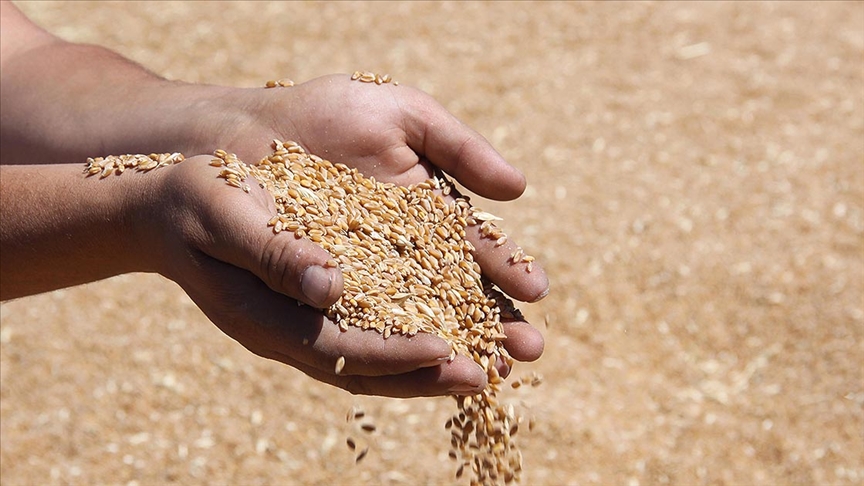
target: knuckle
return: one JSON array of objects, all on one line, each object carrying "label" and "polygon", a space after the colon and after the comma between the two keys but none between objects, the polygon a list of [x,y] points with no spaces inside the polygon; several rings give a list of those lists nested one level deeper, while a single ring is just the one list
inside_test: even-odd
[{"label": "knuckle", "polygon": [[281,292],[286,292],[295,298],[299,283],[299,277],[296,273],[297,256],[290,250],[290,246],[285,244],[284,238],[276,236],[267,241],[260,258],[261,266],[259,273],[266,284],[272,289]]}]

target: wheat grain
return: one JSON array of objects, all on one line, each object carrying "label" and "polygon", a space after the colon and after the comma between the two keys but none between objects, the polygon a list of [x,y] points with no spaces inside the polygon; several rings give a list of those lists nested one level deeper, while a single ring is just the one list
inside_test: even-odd
[{"label": "wheat grain", "polygon": [[379,85],[391,83],[395,86],[398,86],[398,82],[393,80],[389,74],[384,74],[382,75],[367,71],[356,71],[351,75],[350,79],[366,83],[373,83]]},{"label": "wheat grain", "polygon": [[167,153],[155,154],[145,155],[138,154],[110,155],[105,157],[87,158],[85,165],[84,172],[87,177],[99,174],[101,180],[113,174],[120,176],[126,169],[133,169],[137,172],[146,172],[158,167],[162,167],[182,162],[185,157],[179,153]]},{"label": "wheat grain", "polygon": [[[519,480],[523,463],[515,438],[520,420],[511,405],[502,405],[497,398],[504,381],[498,374],[496,363],[514,364],[505,347],[501,319],[523,319],[511,301],[484,277],[473,257],[474,246],[466,239],[466,228],[477,225],[483,237],[493,239],[498,247],[507,242],[507,237],[494,223],[502,219],[473,207],[464,196],[445,200],[443,194],[457,195],[451,182],[438,172],[432,179],[409,187],[379,182],[345,166],[305,152],[299,144],[274,140],[273,153],[255,165],[247,165],[225,150],[216,150],[210,163],[227,185],[251,192],[247,179],[251,176],[274,197],[277,213],[266,222],[273,232],[311,240],[332,254],[324,265],[342,269],[344,292],[337,302],[323,312],[343,330],[353,327],[380,332],[386,340],[394,333],[411,336],[423,331],[444,338],[451,346],[450,360],[458,354],[470,357],[487,372],[488,386],[477,395],[455,397],[458,411],[444,424],[451,432],[450,457],[461,460],[457,470],[457,478],[468,468],[472,484],[484,485]],[[114,156],[87,159],[86,176],[119,174],[128,169],[147,171],[183,161],[182,153]],[[356,71],[350,78],[380,84],[391,82],[390,76]],[[513,263],[526,263],[526,270],[531,272],[534,260],[519,247],[508,259]],[[538,386],[541,380],[537,375],[512,383],[514,388],[527,384]],[[333,371],[338,375],[345,371],[346,357],[338,357]],[[361,410],[352,410],[345,420],[357,420],[365,415]],[[369,434],[377,428],[366,422],[360,428]],[[368,454],[368,446],[355,457],[358,463]],[[353,451],[358,446],[350,437],[346,442]],[[288,84],[280,81],[267,82],[274,87]]]},{"label": "wheat grain", "polygon": [[[295,237],[306,237],[328,250],[343,273],[344,291],[338,302],[324,311],[342,330],[352,326],[381,332],[387,338],[394,333],[409,335],[424,332],[439,335],[451,344],[451,357],[457,353],[470,357],[488,372],[488,385],[478,396],[456,397],[459,413],[447,420],[453,431],[451,438],[452,453],[462,458],[461,469],[470,464],[472,484],[492,484],[521,476],[521,457],[510,429],[518,422],[512,408],[501,405],[497,397],[503,383],[495,365],[499,360],[511,366],[513,362],[503,345],[502,317],[522,318],[511,302],[486,279],[472,256],[473,247],[465,238],[467,226],[480,224],[481,233],[500,246],[507,242],[507,236],[493,224],[502,219],[473,207],[461,196],[447,203],[440,195],[453,185],[440,174],[428,181],[408,187],[379,182],[341,164],[334,164],[305,152],[297,143],[274,141],[274,152],[254,166],[246,166],[227,154],[216,154],[231,171],[220,172],[227,183],[252,175],[275,197],[278,217],[267,222],[277,232],[292,227]],[[351,78],[365,82],[384,81],[385,77],[358,71]],[[510,256],[514,263],[524,260],[524,251]],[[376,430],[368,423],[360,427],[367,432]],[[366,453],[365,449],[357,457],[358,463]]]}]

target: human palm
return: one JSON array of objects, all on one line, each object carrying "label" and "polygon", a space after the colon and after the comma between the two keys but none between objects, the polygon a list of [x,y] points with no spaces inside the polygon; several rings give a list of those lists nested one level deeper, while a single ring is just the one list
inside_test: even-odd
[{"label": "human palm", "polygon": [[518,197],[525,188],[524,176],[511,166],[476,132],[462,123],[425,92],[403,85],[364,83],[352,80],[346,75],[336,74],[317,78],[290,88],[245,90],[244,96],[254,123],[232,136],[231,148],[242,156],[256,160],[266,155],[266,150],[273,138],[298,142],[308,151],[332,161],[342,163],[357,169],[366,176],[403,185],[420,182],[432,175],[427,162],[447,172],[470,190],[484,197],[497,200],[509,200]]}]

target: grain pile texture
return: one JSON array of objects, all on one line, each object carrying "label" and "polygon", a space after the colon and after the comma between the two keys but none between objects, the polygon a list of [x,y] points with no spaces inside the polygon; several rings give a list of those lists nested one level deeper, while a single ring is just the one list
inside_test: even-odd
[{"label": "grain pile texture", "polygon": [[[301,82],[323,74],[364,68],[426,90],[492,142],[508,160],[528,174],[528,191],[516,202],[471,201],[506,220],[508,235],[545,265],[554,290],[547,299],[524,309],[527,318],[544,330],[548,348],[540,361],[518,367],[515,374],[541,373],[544,385],[511,390],[521,408],[536,420],[532,434],[519,435],[524,462],[523,485],[606,484],[813,484],[852,485],[864,482],[864,302],[864,3],[808,2],[473,3],[27,2],[19,4],[36,21],[67,39],[106,45],[171,78],[260,88],[271,78]],[[441,485],[453,483],[453,463],[439,445],[451,436],[441,425],[453,414],[451,400],[356,398],[252,355],[215,329],[175,285],[152,275],[130,275],[0,305],[0,472],[3,484],[268,484]],[[354,432],[344,413],[353,406],[362,408],[377,430]],[[345,445],[353,433],[356,451]]]},{"label": "grain pile texture", "polygon": [[[482,276],[480,267],[473,259],[474,246],[464,238],[467,226],[480,225],[482,234],[502,245],[508,238],[493,224],[497,217],[473,207],[465,196],[454,197],[453,185],[442,173],[424,182],[407,187],[376,181],[340,163],[334,164],[306,151],[297,143],[274,140],[274,153],[251,166],[220,149],[210,164],[220,168],[220,175],[229,185],[249,191],[248,184],[261,184],[275,199],[277,213],[269,222],[275,233],[292,232],[295,238],[308,238],[333,255],[326,265],[341,268],[344,282],[343,296],[325,311],[327,317],[345,331],[351,326],[380,332],[385,340],[394,334],[413,336],[419,332],[437,335],[451,345],[451,359],[458,353],[473,359],[488,375],[487,387],[477,395],[456,397],[457,411],[444,427],[451,432],[449,457],[460,461],[456,474],[460,478],[467,468],[472,485],[510,483],[519,479],[523,464],[515,439],[520,417],[515,414],[513,405],[498,402],[503,382],[496,366],[499,361],[512,368],[513,360],[501,343],[506,338],[500,319],[523,318],[512,302]],[[534,257],[513,255],[510,263],[530,271]],[[334,367],[338,375],[348,363],[341,356]]]}]

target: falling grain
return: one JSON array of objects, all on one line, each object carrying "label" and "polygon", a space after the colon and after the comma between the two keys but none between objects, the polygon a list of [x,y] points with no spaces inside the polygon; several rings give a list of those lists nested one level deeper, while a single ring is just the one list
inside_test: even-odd
[{"label": "falling grain", "polygon": [[355,460],[355,464],[358,463],[365,458],[368,453],[369,449],[368,447],[365,447],[357,456]]}]

